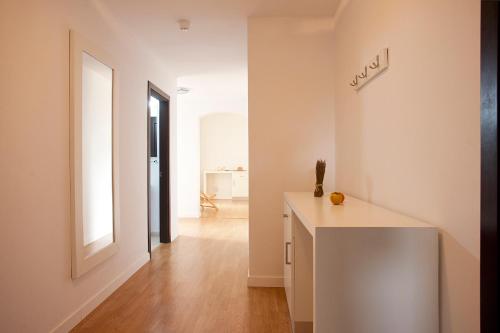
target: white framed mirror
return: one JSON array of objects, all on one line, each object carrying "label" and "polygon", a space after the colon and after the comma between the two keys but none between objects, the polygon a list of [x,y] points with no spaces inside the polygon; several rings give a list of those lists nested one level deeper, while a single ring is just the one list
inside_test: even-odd
[{"label": "white framed mirror", "polygon": [[71,195],[72,253],[72,279],[79,277],[114,254],[118,250],[119,228],[118,168],[117,93],[117,71],[113,60],[110,56],[75,32],[70,31],[70,109]]}]

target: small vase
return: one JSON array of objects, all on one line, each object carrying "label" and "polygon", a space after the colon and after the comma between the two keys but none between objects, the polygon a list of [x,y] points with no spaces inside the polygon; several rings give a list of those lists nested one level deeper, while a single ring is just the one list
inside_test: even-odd
[{"label": "small vase", "polygon": [[322,197],[324,193],[323,189],[322,184],[317,184],[315,185],[316,187],[315,186],[314,196],[317,197]]}]

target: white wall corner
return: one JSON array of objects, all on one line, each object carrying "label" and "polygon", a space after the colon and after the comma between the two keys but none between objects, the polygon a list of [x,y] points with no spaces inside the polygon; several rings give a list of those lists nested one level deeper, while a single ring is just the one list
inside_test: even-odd
[{"label": "white wall corner", "polygon": [[72,313],[54,328],[49,332],[56,333],[64,333],[68,332],[82,320],[125,282],[146,263],[150,260],[149,253],[145,253],[124,271],[102,289],[92,296],[75,311]]}]

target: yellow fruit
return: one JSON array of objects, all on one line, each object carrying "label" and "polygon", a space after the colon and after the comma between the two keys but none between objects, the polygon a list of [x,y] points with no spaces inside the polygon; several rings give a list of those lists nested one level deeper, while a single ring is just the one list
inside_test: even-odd
[{"label": "yellow fruit", "polygon": [[339,192],[334,192],[330,194],[330,201],[335,205],[337,205],[342,204],[345,198],[344,194],[343,194]]}]

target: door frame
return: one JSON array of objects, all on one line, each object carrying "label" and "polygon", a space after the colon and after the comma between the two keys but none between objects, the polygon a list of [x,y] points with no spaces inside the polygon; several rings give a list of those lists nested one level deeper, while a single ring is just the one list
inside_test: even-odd
[{"label": "door frame", "polygon": [[497,1],[491,1],[482,0],[481,5],[481,246],[480,262],[481,296],[481,332],[496,332],[498,328],[497,262],[498,254],[497,235],[498,231],[497,210],[497,137],[498,87],[498,71],[499,5]]},{"label": "door frame", "polygon": [[[147,91],[147,154],[146,158],[147,162],[147,223],[148,251],[151,258],[151,227],[150,204],[150,157],[151,153],[150,132],[151,112],[149,102],[152,96],[160,100],[159,135],[160,144],[158,148],[160,177],[159,184],[160,208],[159,206],[160,218],[160,243],[167,243],[171,242],[171,202],[170,179],[170,96],[157,86],[148,80]],[[166,193],[168,200],[162,200]]]}]

